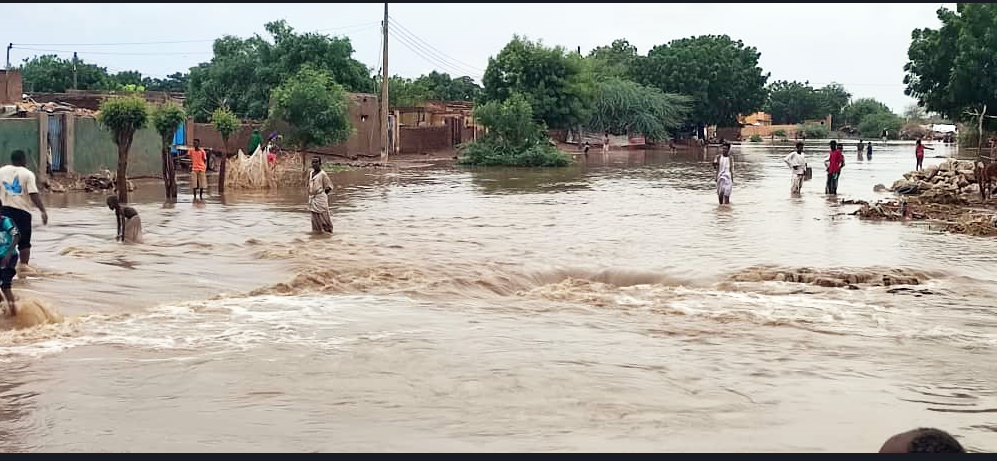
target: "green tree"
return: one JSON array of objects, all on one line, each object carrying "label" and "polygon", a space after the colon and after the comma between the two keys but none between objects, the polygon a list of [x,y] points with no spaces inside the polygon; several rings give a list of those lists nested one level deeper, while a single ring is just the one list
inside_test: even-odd
[{"label": "green tree", "polygon": [[[413,80],[396,75],[389,78],[389,105],[391,108],[400,107],[418,107],[433,98],[431,92],[423,85]],[[381,76],[375,78],[375,83],[380,87]]]},{"label": "green tree", "polygon": [[152,123],[162,140],[161,156],[164,182],[167,200],[176,200],[178,191],[176,182],[174,162],[170,154],[170,148],[174,136],[177,130],[186,120],[186,114],[181,107],[171,102],[167,102],[157,107],[152,114]]},{"label": "green tree", "polygon": [[413,82],[428,91],[429,95],[429,99],[445,101],[472,101],[481,95],[482,89],[471,77],[465,76],[453,78],[447,73],[440,73],[433,71],[428,74],[421,76]]},{"label": "green tree", "polygon": [[220,193],[224,193],[227,167],[227,159],[229,155],[228,143],[230,136],[238,130],[239,126],[239,118],[227,108],[221,107],[214,111],[211,118],[211,122],[216,131],[221,135],[223,143],[223,151],[221,154],[221,160],[219,171],[219,184],[218,189]]},{"label": "green tree", "polygon": [[597,79],[610,78],[614,77],[619,78],[626,78],[630,76],[633,65],[638,56],[637,48],[631,44],[625,39],[618,39],[613,41],[611,45],[598,47],[592,50],[587,57],[587,61],[591,64],[591,70]]},{"label": "green tree", "polygon": [[327,71],[306,66],[273,91],[274,104],[270,114],[271,120],[283,120],[291,126],[292,130],[288,135],[288,139],[302,150],[315,146],[326,145],[346,141],[354,130],[349,119],[349,98],[344,88],[333,81],[333,75]]},{"label": "green tree", "polygon": [[985,129],[992,129],[997,118],[991,115],[997,106],[997,73],[990,69],[997,60],[997,3],[958,3],[955,11],[942,7],[936,13],[943,26],[938,29],[915,29],[912,33],[912,41],[908,51],[909,62],[904,67],[906,74],[904,82],[907,86],[905,93],[919,100],[920,106],[954,120],[975,120],[978,138],[981,145]]},{"label": "green tree", "polygon": [[783,81],[775,81],[769,85],[768,92],[769,99],[765,109],[772,117],[773,124],[798,124],[810,119],[818,118],[824,115],[819,115],[824,109],[822,99],[818,92],[807,83]]},{"label": "green tree", "polygon": [[876,112],[864,116],[858,125],[859,132],[865,137],[878,137],[883,130],[887,130],[890,139],[898,139],[904,121],[898,116],[891,112]]},{"label": "green tree", "polygon": [[583,71],[581,57],[576,54],[568,55],[562,47],[548,47],[519,36],[515,36],[495,57],[490,58],[483,79],[484,87],[483,102],[504,101],[514,93],[520,93],[532,108],[533,117],[551,127],[559,129],[573,127],[587,118],[592,88],[591,75]]},{"label": "green tree", "polygon": [[646,57],[639,57],[634,64],[634,78],[637,82],[656,87],[667,93],[684,94],[693,99],[692,120],[701,126],[712,124],[731,126],[735,124],[739,115],[752,113],[762,108],[766,100],[766,83],[769,77],[758,65],[759,54],[757,50],[727,36],[708,35],[675,40],[666,45],[660,45],[653,48]]},{"label": "green tree", "polygon": [[909,122],[922,122],[927,120],[927,114],[925,110],[917,104],[909,104],[904,111],[904,118]]},{"label": "green tree", "polygon": [[[62,59],[55,55],[43,55],[29,59],[25,59],[19,69],[22,75],[22,83],[25,92],[48,92],[61,93],[73,88],[73,59]],[[81,90],[106,90],[113,89],[115,84],[104,68],[78,60],[76,64],[77,74],[77,88]]]},{"label": "green tree", "polygon": [[119,87],[130,85],[138,86],[142,85],[143,81],[141,72],[137,71],[121,71],[111,77],[112,81]]},{"label": "green tree", "polygon": [[892,113],[889,107],[882,103],[872,98],[860,98],[845,106],[842,112],[844,123],[854,127],[860,124],[867,115],[881,113]]},{"label": "green tree", "polygon": [[121,203],[128,203],[127,170],[128,156],[135,132],[147,125],[149,118],[148,105],[144,99],[137,97],[118,97],[105,100],[101,103],[97,121],[111,131],[114,143],[118,146],[118,159],[117,180],[118,198]]},{"label": "green tree", "polygon": [[527,98],[519,93],[513,93],[503,101],[492,101],[479,106],[473,112],[477,121],[488,129],[487,133],[473,142],[462,146],[460,162],[464,164],[486,166],[518,166],[535,167],[564,166],[570,163],[570,159],[547,143],[546,128],[543,124],[537,122]]},{"label": "green tree", "polygon": [[630,81],[612,78],[600,83],[596,89],[591,117],[586,125],[587,130],[598,132],[608,131],[614,134],[642,134],[656,141],[664,141],[670,138],[669,133],[681,126],[686,120],[692,102],[685,96],[663,93],[659,89],[638,84]]},{"label": "green tree", "polygon": [[216,40],[213,47],[214,56],[210,62],[201,64],[190,70],[187,100],[188,112],[200,121],[205,121],[216,108],[225,106],[241,117],[259,119],[267,117],[271,91],[305,66],[328,72],[333,80],[352,92],[373,92],[375,87],[368,68],[352,57],[354,50],[349,39],[313,33],[298,34],[283,21],[267,23],[265,27],[273,39],[272,43],[257,35],[246,39],[228,36]]},{"label": "green tree", "polygon": [[179,72],[177,72],[168,76],[164,79],[145,77],[142,80],[142,85],[146,87],[149,91],[180,92],[186,92],[189,80],[189,75]]},{"label": "green tree", "polygon": [[840,119],[844,107],[848,105],[852,95],[840,84],[836,83],[831,83],[817,90],[817,94],[819,99],[819,112],[818,117],[823,117],[827,115],[833,115],[833,126],[839,126],[843,123]]}]

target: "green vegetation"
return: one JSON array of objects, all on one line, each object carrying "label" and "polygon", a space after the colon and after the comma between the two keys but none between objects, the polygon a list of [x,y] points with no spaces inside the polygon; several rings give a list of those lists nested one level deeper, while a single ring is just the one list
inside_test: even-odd
[{"label": "green vegetation", "polygon": [[585,61],[593,75],[598,79],[618,78],[623,79],[630,78],[638,55],[637,48],[629,43],[626,39],[617,39],[609,46],[603,46],[597,47],[590,52]]},{"label": "green vegetation", "polygon": [[220,193],[224,193],[227,173],[227,160],[229,153],[228,142],[230,137],[239,127],[239,118],[226,107],[219,107],[212,113],[211,122],[216,131],[221,135],[223,143],[223,149],[220,161],[219,178],[219,184],[218,189]]},{"label": "green vegetation", "polygon": [[118,97],[105,100],[100,106],[98,117],[98,122],[111,131],[114,143],[118,146],[118,158],[117,181],[118,198],[121,203],[128,203],[127,170],[128,155],[133,139],[134,133],[145,126],[149,119],[149,109],[145,100],[138,97]]},{"label": "green vegetation", "polygon": [[670,137],[668,133],[682,125],[689,111],[690,101],[686,96],[664,93],[655,88],[616,78],[610,78],[598,84],[595,94],[592,114],[585,127],[590,131],[601,133],[607,131],[616,135],[638,133],[657,141],[667,141]]},{"label": "green vegetation", "polygon": [[833,83],[819,89],[814,89],[807,83],[777,81],[768,86],[769,97],[764,109],[771,114],[774,124],[798,124],[807,120],[824,118],[828,115],[832,115],[832,120],[837,121],[851,96],[841,85]]},{"label": "green vegetation", "polygon": [[806,139],[827,139],[831,133],[827,126],[818,124],[807,124],[805,125],[801,125],[798,129]]},{"label": "green vegetation", "polygon": [[757,134],[753,134],[754,135],[751,135],[749,141],[755,143],[759,143],[763,141],[763,139],[761,135]]},{"label": "green vegetation", "polygon": [[636,82],[655,87],[666,93],[682,94],[691,97],[693,102],[690,118],[699,125],[711,125],[732,126],[737,120],[738,115],[749,114],[761,109],[766,100],[765,84],[769,77],[758,65],[759,54],[757,50],[727,36],[707,35],[675,40],[666,45],[655,46],[646,56],[637,56],[634,61],[634,68],[630,73]]},{"label": "green vegetation", "polygon": [[174,163],[170,155],[170,148],[174,136],[177,130],[186,120],[186,114],[181,107],[173,103],[168,102],[156,108],[151,115],[152,123],[162,140],[162,149],[161,153],[162,159],[163,176],[167,201],[168,200],[177,198],[177,188]]},{"label": "green vegetation", "polygon": [[981,145],[985,131],[994,128],[997,120],[992,114],[997,110],[997,73],[986,67],[997,61],[997,36],[993,25],[997,23],[997,3],[957,3],[956,12],[943,7],[936,12],[942,26],[938,29],[915,29],[912,33],[912,41],[908,51],[909,62],[903,67],[907,74],[903,80],[907,87],[904,93],[917,99],[920,105],[949,119],[975,122],[977,138],[976,145]]},{"label": "green vegetation", "polygon": [[349,98],[344,87],[334,82],[334,76],[326,71],[306,66],[273,91],[274,104],[270,112],[271,121],[281,120],[288,123],[293,130],[285,137],[294,145],[303,150],[313,146],[319,146],[346,141],[353,130],[349,117]]},{"label": "green vegetation", "polygon": [[490,58],[483,79],[484,87],[483,102],[504,102],[515,93],[520,93],[532,108],[532,113],[536,120],[556,129],[572,128],[587,119],[589,111],[593,86],[593,76],[584,70],[581,57],[576,54],[568,54],[563,47],[548,47],[516,35],[495,57]]},{"label": "green vegetation", "polygon": [[[395,75],[390,80],[389,103],[391,107],[413,107],[418,106],[430,100],[457,101],[471,101],[480,96],[483,89],[468,76],[452,78],[447,74],[434,71],[413,80]],[[375,76],[375,82],[380,89],[381,76]]]},{"label": "green vegetation", "polygon": [[351,57],[354,51],[349,39],[314,33],[298,34],[283,21],[266,23],[265,29],[273,37],[271,42],[258,35],[247,39],[228,36],[215,40],[213,47],[214,55],[211,61],[191,69],[187,101],[189,113],[200,121],[205,121],[216,108],[226,106],[242,118],[262,119],[267,116],[272,91],[307,66],[330,75],[329,79],[350,91],[372,92],[376,89],[368,67]]},{"label": "green vegetation", "polygon": [[903,125],[903,120],[898,116],[891,112],[879,112],[864,116],[858,126],[859,132],[865,137],[879,137],[883,130],[887,130],[889,139],[898,139]]},{"label": "green vegetation", "polygon": [[787,138],[787,134],[785,130],[781,129],[779,129],[772,132],[773,136],[781,138]]},{"label": "green vegetation", "polygon": [[475,118],[488,129],[488,133],[473,142],[462,147],[460,153],[460,163],[469,165],[494,166],[549,167],[565,166],[571,163],[570,157],[548,144],[544,125],[534,120],[532,108],[526,97],[518,93],[512,93],[504,102],[493,101],[477,107],[474,112]]},{"label": "green vegetation", "polygon": [[[132,92],[142,86],[142,91],[186,91],[187,75],[178,72],[163,79],[144,77],[138,71],[126,71],[113,75],[109,74],[107,69],[78,59],[76,63],[77,73],[77,89],[97,91],[126,91],[125,87],[131,85]],[[73,88],[73,59],[60,59],[57,55],[41,55],[29,59],[25,59],[19,68],[22,74],[24,92],[52,92],[61,93]]]}]

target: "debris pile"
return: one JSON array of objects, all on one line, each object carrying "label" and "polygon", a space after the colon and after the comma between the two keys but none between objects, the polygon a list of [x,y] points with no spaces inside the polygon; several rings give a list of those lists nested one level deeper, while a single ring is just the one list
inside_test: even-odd
[{"label": "debris pile", "polygon": [[929,221],[940,225],[942,230],[949,232],[977,236],[997,236],[997,216],[990,210],[971,208],[952,204],[911,202],[901,199],[871,204],[866,203],[851,214],[864,219],[894,221],[910,220],[915,221]]},{"label": "debris pile", "polygon": [[20,102],[15,103],[16,109],[16,115],[23,116],[40,112],[45,112],[50,114],[73,113],[78,116],[95,116],[97,112],[89,109],[82,108],[63,102],[51,102],[39,103],[29,97],[26,97]]},{"label": "debris pile", "polygon": [[930,166],[920,171],[913,171],[905,174],[903,179],[896,181],[889,190],[901,195],[917,195],[922,202],[949,204],[963,204],[976,200],[981,196],[975,173],[975,164],[971,161],[949,159],[936,166]]}]

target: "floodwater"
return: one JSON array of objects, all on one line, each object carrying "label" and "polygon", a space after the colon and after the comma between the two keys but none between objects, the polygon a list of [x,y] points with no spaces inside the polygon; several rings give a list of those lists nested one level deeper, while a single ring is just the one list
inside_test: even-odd
[{"label": "floodwater", "polygon": [[[941,233],[924,225],[862,222],[846,214],[855,209],[824,197],[823,146],[808,146],[815,172],[799,198],[789,197],[788,147],[736,146],[735,183],[730,207],[717,206],[710,158],[695,153],[623,152],[590,155],[587,164],[559,170],[473,169],[438,165],[384,172],[358,171],[338,174],[332,203],[336,235],[312,238],[303,193],[263,194],[234,193],[194,205],[184,184],[180,203],[164,208],[158,186],[138,191],[134,204],[144,220],[147,245],[125,246],[113,243],[114,221],[101,196],[49,196],[51,225],[35,230],[33,263],[41,273],[15,283],[21,296],[43,297],[69,318],[65,324],[0,333],[0,451],[795,451],[874,452],[892,434],[925,425],[946,429],[974,451],[997,451],[997,298],[996,241]],[[876,145],[873,161],[857,162],[851,152],[838,189],[843,198],[875,199],[874,184],[890,184],[913,166],[913,147]],[[777,281],[774,272],[797,273],[803,268],[863,276],[852,289]],[[880,285],[881,273],[918,277],[917,292]],[[953,149],[940,147],[932,154],[953,155]]]}]

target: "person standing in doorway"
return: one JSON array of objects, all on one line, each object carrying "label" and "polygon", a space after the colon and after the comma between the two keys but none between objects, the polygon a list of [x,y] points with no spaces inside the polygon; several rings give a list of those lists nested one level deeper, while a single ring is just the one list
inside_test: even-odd
[{"label": "person standing in doorway", "polygon": [[862,162],[864,159],[864,155],[865,147],[864,143],[862,139],[860,139],[860,141],[857,146],[857,161]]},{"label": "person standing in doorway", "polygon": [[198,192],[200,192],[200,200],[204,199],[203,195],[207,184],[207,177],[206,173],[207,167],[207,154],[200,146],[200,139],[193,139],[193,148],[188,152],[191,162],[191,167],[190,186],[194,200],[198,199]]},{"label": "person standing in doorway", "polygon": [[933,148],[924,146],[920,137],[916,142],[915,148],[916,166],[916,171],[919,171],[923,169],[924,149],[933,150]]},{"label": "person standing in doorway", "polygon": [[796,142],[796,150],[787,155],[783,160],[791,169],[792,178],[791,185],[791,194],[796,195],[800,194],[806,170],[806,160],[803,154],[804,142]]},{"label": "person standing in doorway", "polygon": [[331,181],[326,172],[322,170],[321,161],[318,157],[314,157],[311,162],[312,170],[310,178],[309,191],[309,210],[311,214],[312,231],[318,233],[327,233],[331,234],[333,230],[328,200],[328,195],[331,191],[333,186]]},{"label": "person standing in doorway", "polygon": [[713,163],[717,173],[716,177],[718,198],[720,204],[730,204],[729,199],[732,192],[733,179],[732,166],[732,158],[729,151],[731,147],[729,143],[724,143],[722,149],[722,153],[715,158]]},{"label": "person standing in doorway", "polygon": [[837,187],[841,171],[845,165],[845,161],[843,153],[840,146],[835,141],[831,141],[829,157],[825,161],[827,172],[826,193],[830,195],[837,195]]},{"label": "person standing in doorway", "polygon": [[32,216],[30,209],[32,205],[40,210],[43,226],[48,224],[48,216],[37,187],[35,174],[25,167],[26,163],[26,154],[21,150],[14,150],[11,155],[11,164],[0,168],[0,183],[3,187],[0,197],[2,204],[2,214],[10,218],[17,227],[20,235],[18,243],[20,262],[25,265],[29,265],[31,252]]}]

